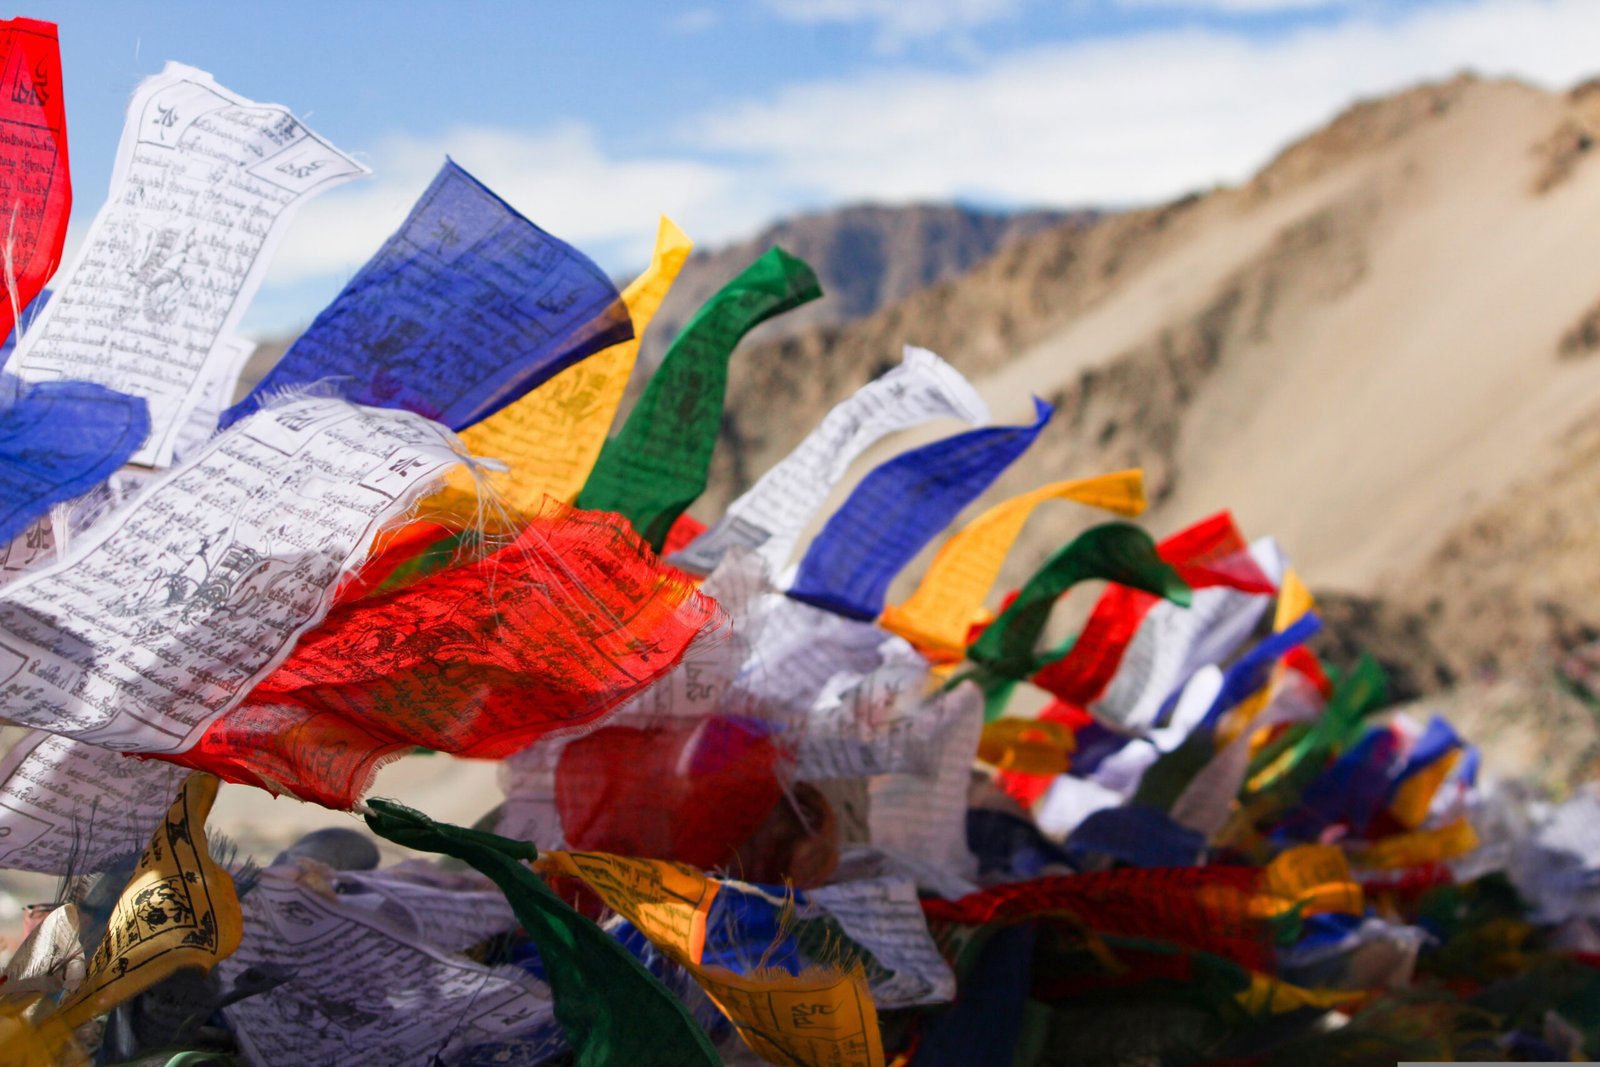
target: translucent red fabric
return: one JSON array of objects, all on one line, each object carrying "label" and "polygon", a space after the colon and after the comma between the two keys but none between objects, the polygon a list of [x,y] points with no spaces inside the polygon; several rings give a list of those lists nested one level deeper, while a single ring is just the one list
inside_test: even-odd
[{"label": "translucent red fabric", "polygon": [[13,325],[13,308],[23,308],[33,301],[59,265],[71,207],[71,188],[61,69],[56,25],[23,17],[0,22],[0,126],[3,130],[7,165],[0,169],[0,201],[6,205],[3,235],[10,235],[16,291],[13,298],[0,278],[0,338],[6,337]]},{"label": "translucent red fabric", "polygon": [[1039,918],[1066,920],[1088,933],[1131,938],[1145,938],[1211,953],[1254,970],[1268,970],[1272,964],[1272,944],[1268,924],[1250,910],[1262,872],[1251,867],[1219,867],[1152,869],[1124,868],[999,885],[956,900],[926,899],[921,903],[928,920],[967,925],[1020,922]]},{"label": "translucent red fabric", "polygon": [[553,506],[530,520],[515,542],[485,557],[441,570],[388,594],[343,601],[241,705],[215,722],[192,749],[168,759],[236,781],[276,788],[331,807],[348,808],[357,800],[382,758],[415,746],[467,756],[502,758],[550,734],[586,727],[666,674],[679,662],[694,636],[720,619],[720,608],[653,553],[618,515]]},{"label": "translucent red fabric", "polygon": [[[1067,704],[1086,707],[1106,689],[1121,663],[1122,657],[1150,609],[1161,599],[1153,594],[1122,585],[1110,585],[1100,599],[1069,654],[1035,674],[1033,682]],[[1275,587],[1250,556],[1246,542],[1229,513],[1223,511],[1172,535],[1157,546],[1160,557],[1176,568],[1185,582],[1195,589],[1224,585],[1245,592],[1274,593]]]}]

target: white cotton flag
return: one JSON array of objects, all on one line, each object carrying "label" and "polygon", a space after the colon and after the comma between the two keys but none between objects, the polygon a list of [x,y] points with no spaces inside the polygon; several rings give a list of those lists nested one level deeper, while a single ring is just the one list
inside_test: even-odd
[{"label": "white cotton flag", "polygon": [[54,294],[16,349],[10,368],[25,381],[65,378],[91,381],[148,400],[151,436],[131,462],[160,468],[171,464],[191,413],[217,389],[217,379],[241,364],[234,331],[264,277],[274,250],[296,209],[315,195],[370,172],[303,125],[286,107],[255,103],[217,84],[209,73],[173,63],[141,84],[130,101],[108,195],[72,265],[54,286]]}]

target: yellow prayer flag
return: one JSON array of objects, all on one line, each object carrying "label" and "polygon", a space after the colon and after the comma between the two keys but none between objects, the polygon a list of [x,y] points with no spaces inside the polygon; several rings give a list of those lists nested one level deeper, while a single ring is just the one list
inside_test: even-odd
[{"label": "yellow prayer flag", "polygon": [[1348,1006],[1365,998],[1369,994],[1362,990],[1312,989],[1287,983],[1253,971],[1249,988],[1236,994],[1235,999],[1245,1010],[1255,1015],[1284,1013],[1310,1007],[1326,1011]]},{"label": "yellow prayer flag", "polygon": [[699,965],[703,954],[706,918],[721,884],[688,865],[662,860],[627,858],[604,853],[545,851],[540,853],[539,864],[541,871],[577,878],[590,887],[611,909],[624,917],[653,943],[681,961]]},{"label": "yellow prayer flag", "polygon": [[1409,829],[1415,829],[1426,819],[1434,797],[1440,786],[1461,757],[1462,749],[1456,748],[1448,751],[1441,757],[1411,776],[1397,789],[1389,810],[1397,822]]},{"label": "yellow prayer flag", "polygon": [[1464,818],[1441,827],[1390,836],[1372,843],[1353,857],[1357,864],[1364,867],[1389,870],[1400,869],[1442,862],[1467,853],[1478,847],[1479,840],[1469,821]]},{"label": "yellow prayer flag", "polygon": [[1353,879],[1347,859],[1338,847],[1327,845],[1304,845],[1286,850],[1271,861],[1265,869],[1258,899],[1254,901],[1252,909],[1270,916],[1284,913],[1296,907],[1305,915],[1330,913],[1361,914],[1364,905],[1361,886]]},{"label": "yellow prayer flag", "polygon": [[1075,751],[1075,738],[1071,729],[1059,722],[1018,718],[1002,718],[984,725],[977,752],[978,759],[1001,770],[1030,774],[1061,774],[1069,770],[1071,753]]},{"label": "yellow prayer flag", "polygon": [[932,655],[959,658],[965,649],[969,628],[980,616],[984,601],[998,576],[1006,556],[1034,509],[1049,500],[1071,500],[1130,517],[1139,515],[1146,506],[1141,470],[1134,469],[1083,479],[1052,483],[998,504],[977,517],[945,542],[909,600],[886,608],[878,623],[884,628],[903,637]]},{"label": "yellow prayer flag", "polygon": [[[462,440],[473,454],[501,459],[510,465],[510,473],[498,482],[505,504],[514,511],[531,512],[540,507],[546,495],[568,504],[574,503],[601,450],[637,359],[641,338],[691,251],[692,241],[669,219],[661,217],[651,265],[621,294],[633,322],[634,337],[578,362],[486,420],[461,432]],[[451,483],[457,489],[470,489],[471,475],[458,467]]]},{"label": "yellow prayer flag", "polygon": [[89,961],[84,982],[62,1005],[58,1016],[74,1029],[188,966],[207,970],[236,951],[242,934],[242,917],[231,876],[211,859],[203,827],[217,794],[219,782],[212,774],[191,773],[140,858],[132,876],[112,912],[99,947]]},{"label": "yellow prayer flag", "polygon": [[884,1067],[884,1057],[875,1006],[859,964],[849,973],[817,967],[795,977],[780,971],[741,976],[725,968],[702,965],[706,918],[721,884],[689,866],[667,861],[624,857],[601,853],[549,851],[540,853],[539,871],[578,878],[669,957],[685,968],[736,1028],[750,1049],[771,1062],[802,1067]]},{"label": "yellow prayer flag", "polygon": [[1308,589],[1293,569],[1289,568],[1285,573],[1281,583],[1275,609],[1274,631],[1280,633],[1286,630],[1307,613],[1314,609],[1315,603]]},{"label": "yellow prayer flag", "polygon": [[[1269,705],[1283,677],[1283,663],[1273,664],[1267,684],[1243,701],[1223,718],[1216,735],[1219,746],[1229,744],[1247,730],[1263,709]],[[1275,633],[1283,633],[1316,605],[1310,593],[1294,569],[1286,569],[1277,597],[1273,628]],[[1268,735],[1262,733],[1252,751],[1252,755],[1266,740]]]},{"label": "yellow prayer flag", "polygon": [[48,1014],[49,1007],[40,994],[29,998],[19,998],[0,1005],[0,1067],[73,1067],[89,1064],[88,1058],[73,1040],[72,1030],[60,1016]]}]

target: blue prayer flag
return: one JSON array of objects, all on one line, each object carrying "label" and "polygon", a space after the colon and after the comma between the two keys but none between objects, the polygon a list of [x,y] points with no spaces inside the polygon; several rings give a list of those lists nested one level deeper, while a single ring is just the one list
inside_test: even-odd
[{"label": "blue prayer flag", "polygon": [[1200,727],[1213,729],[1224,714],[1253,694],[1267,683],[1269,670],[1281,657],[1315,636],[1321,630],[1321,620],[1315,613],[1307,612],[1286,629],[1269,635],[1245,653],[1227,669],[1222,686],[1202,720]]},{"label": "blue prayer flag", "polygon": [[151,428],[146,401],[88,382],[67,380],[21,385],[6,375],[5,391],[13,395],[0,408],[0,545],[10,541],[55,504],[80,496],[110,476],[142,445]]},{"label": "blue prayer flag", "polygon": [[482,420],[567,367],[604,348],[632,337],[632,322],[613,283],[585,255],[527,220],[453,161],[448,160],[405,221],[251,393],[222,416],[223,428],[254,411],[274,392],[329,379],[344,397],[357,403],[415,411],[459,430]]},{"label": "blue prayer flag", "polygon": [[846,617],[869,621],[881,615],[889,585],[899,571],[1034,442],[1054,412],[1050,404],[1035,397],[1035,422],[1024,426],[987,427],[958,434],[906,452],[874,468],[858,486],[814,540],[802,560],[789,596]]}]

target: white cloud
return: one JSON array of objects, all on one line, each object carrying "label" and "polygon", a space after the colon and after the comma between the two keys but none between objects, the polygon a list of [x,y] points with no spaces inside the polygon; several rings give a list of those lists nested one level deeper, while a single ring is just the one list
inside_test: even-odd
[{"label": "white cloud", "polygon": [[364,159],[376,176],[337,189],[308,203],[294,222],[274,262],[266,284],[283,288],[314,278],[353,273],[398,225],[448,155],[543,228],[584,249],[610,269],[627,269],[647,261],[659,213],[669,214],[700,241],[725,239],[763,223],[783,208],[778,192],[741,183],[730,170],[686,157],[614,158],[603,152],[585,126],[569,124],[531,134],[497,129],[462,128],[436,138],[391,138]]},{"label": "white cloud", "polygon": [[676,32],[687,35],[695,35],[709,31],[720,25],[721,18],[717,11],[706,7],[688,9],[671,18],[670,25]]},{"label": "white cloud", "polygon": [[1272,14],[1329,9],[1346,6],[1351,0],[1114,0],[1115,6],[1121,9],[1132,10],[1160,9],[1193,12],[1203,12],[1229,15]]},{"label": "white cloud", "polygon": [[880,46],[893,51],[908,42],[966,30],[1014,16],[1021,7],[1021,0],[765,0],[765,6],[780,18],[802,24],[869,24],[877,27]]},{"label": "white cloud", "polygon": [[1318,125],[1358,95],[1382,92],[1470,67],[1564,86],[1600,68],[1600,4],[1593,0],[1482,0],[1387,17],[1365,8],[1340,22],[1265,39],[1197,28],[1037,47],[952,74],[887,68],[854,80],[789,87],[770,97],[711,112],[686,125],[684,142],[740,155],[755,182],[784,180],[819,200],[942,198],[957,195],[1023,202],[1116,204],[1159,199],[1211,183],[1243,179],[1292,136]]},{"label": "white cloud", "polygon": [[[1320,125],[1357,96],[1382,92],[1470,67],[1565,86],[1600,70],[1600,3],[1595,0],[1475,0],[1390,18],[1367,9],[1338,22],[1264,40],[1200,27],[1037,47],[948,74],[892,66],[852,79],[795,86],[690,118],[667,149],[636,157],[609,152],[580,124],[531,132],[466,127],[438,137],[392,138],[364,157],[377,175],[313,200],[296,220],[267,280],[284,320],[299,314],[300,303],[356,269],[396,227],[448,153],[540,225],[583,248],[614,272],[645,262],[659,212],[669,214],[704,246],[746,235],[783,213],[852,201],[969,198],[1021,204],[1116,205],[1156,201],[1217,182],[1243,180],[1291,137]],[[859,0],[815,0],[844,7]]]}]

